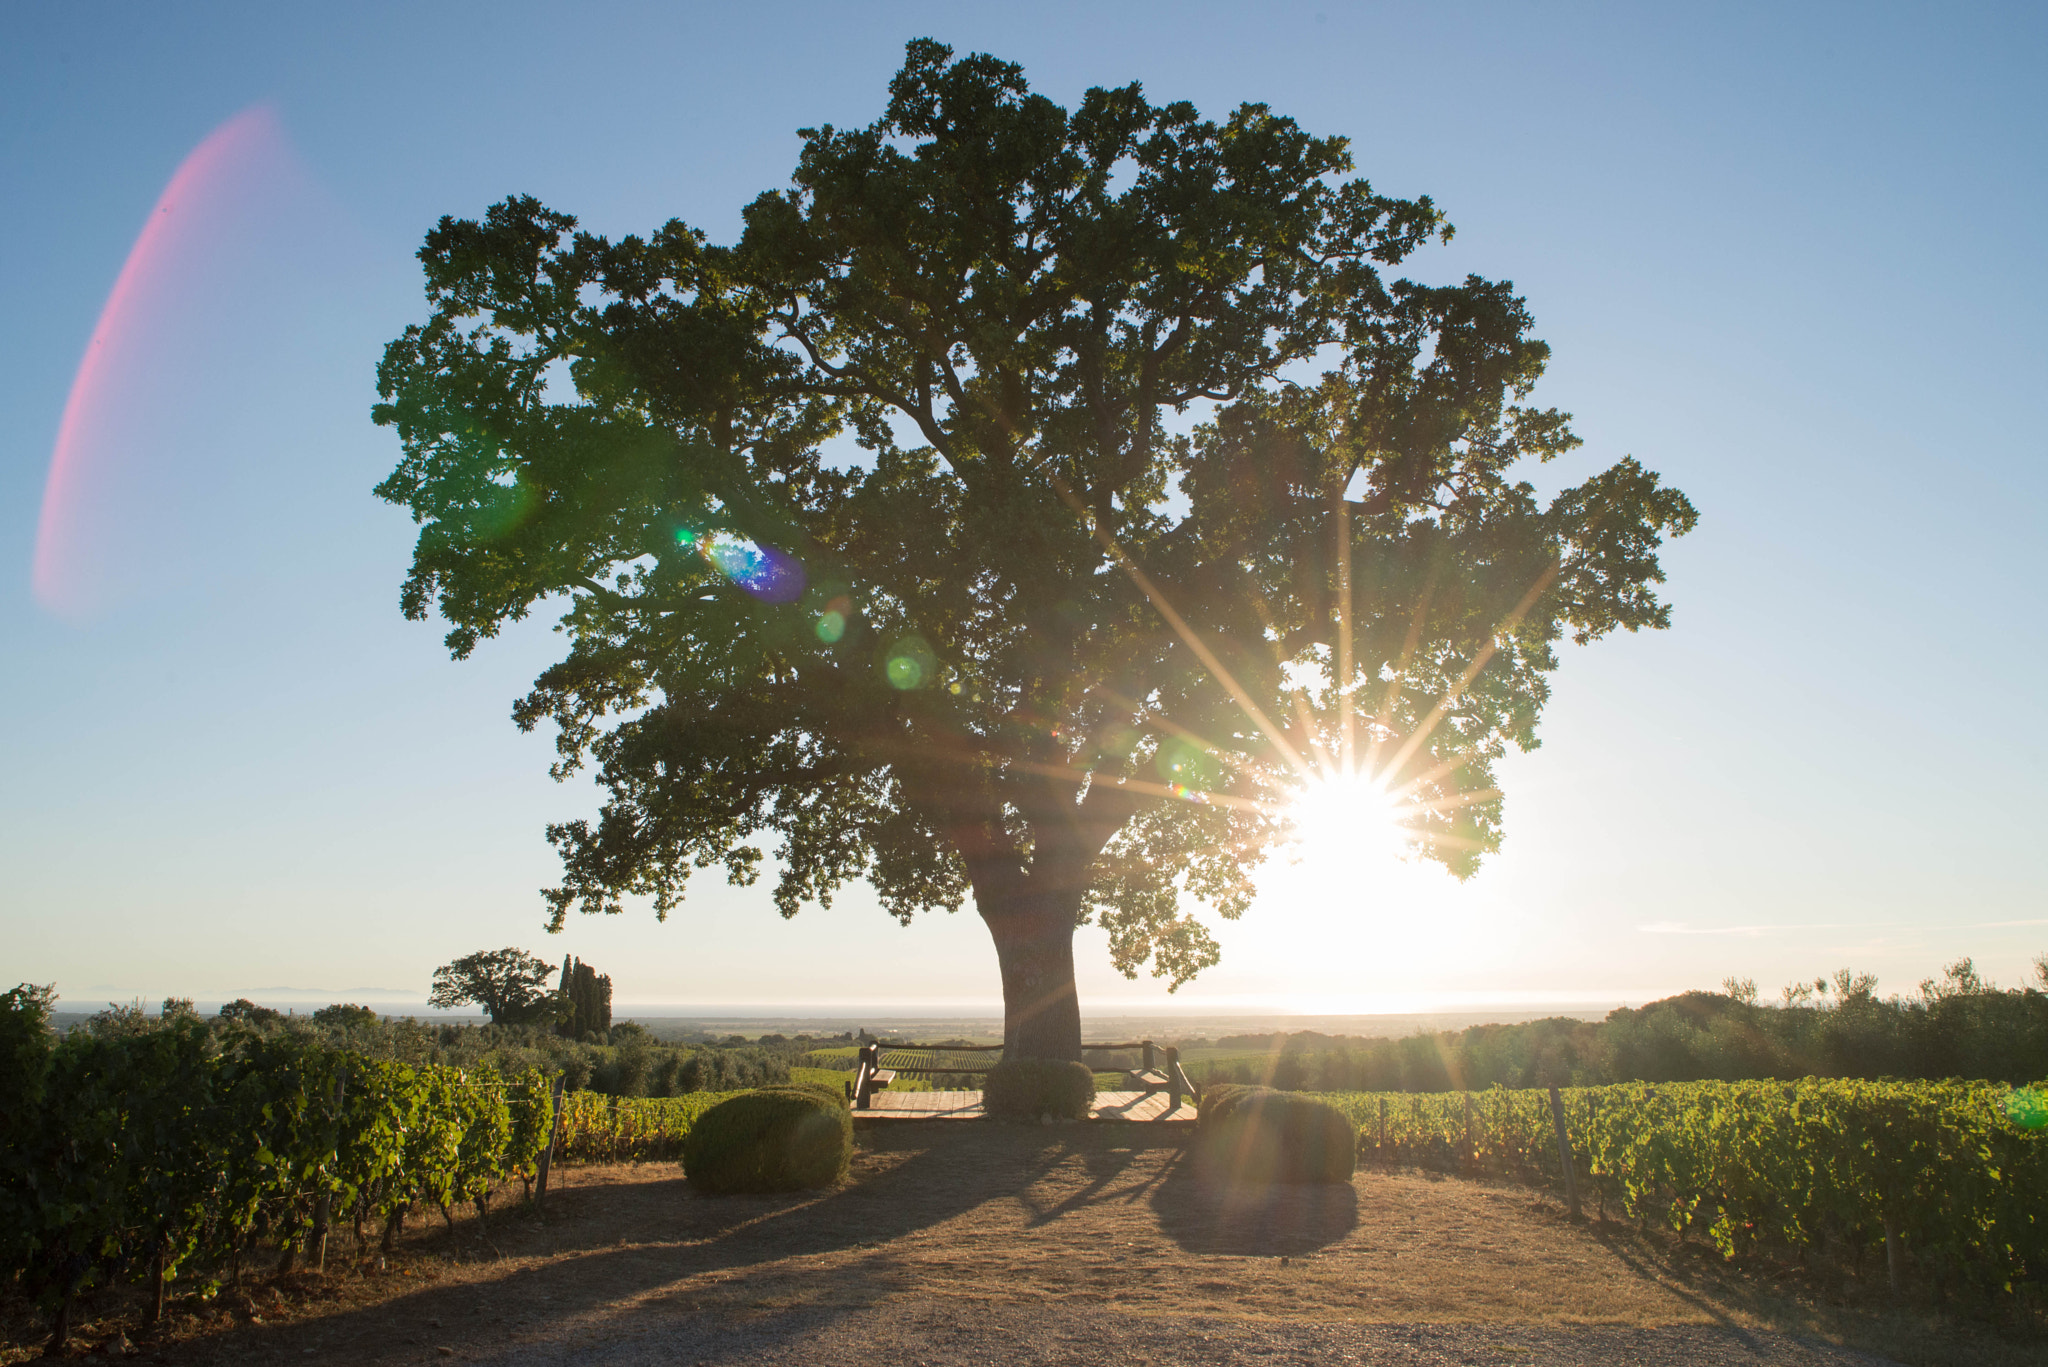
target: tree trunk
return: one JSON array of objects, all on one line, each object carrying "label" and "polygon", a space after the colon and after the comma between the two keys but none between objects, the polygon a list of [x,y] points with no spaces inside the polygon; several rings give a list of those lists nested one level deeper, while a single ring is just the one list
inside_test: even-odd
[{"label": "tree trunk", "polygon": [[59,1301],[53,1320],[51,1334],[45,1345],[45,1356],[60,1356],[69,1343],[72,1302],[72,1297],[68,1292]]},{"label": "tree trunk", "polygon": [[1081,1031],[1072,944],[1079,898],[1066,899],[1035,898],[997,914],[983,913],[996,947],[1003,988],[1005,1012],[1004,1031],[1005,1058],[1081,1059]]}]

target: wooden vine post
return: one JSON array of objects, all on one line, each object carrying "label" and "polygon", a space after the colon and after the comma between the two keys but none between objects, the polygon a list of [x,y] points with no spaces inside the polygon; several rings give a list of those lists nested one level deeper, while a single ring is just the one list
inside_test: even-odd
[{"label": "wooden vine post", "polygon": [[552,1158],[559,1141],[563,1113],[566,1082],[565,1074],[558,1074],[553,1084],[551,1095],[551,1114],[548,1139],[539,1157],[535,1196],[535,1204],[537,1209],[543,1205],[547,1189]]},{"label": "wooden vine post", "polygon": [[1549,1089],[1549,1102],[1567,1199],[1570,1220],[1577,1221],[1581,1219],[1581,1207],[1576,1185],[1574,1154],[1569,1143],[1559,1087],[1553,1085]]},{"label": "wooden vine post", "polygon": [[[316,1200],[313,1238],[314,1250],[314,1271],[323,1273],[332,1213],[332,1192],[331,1186]],[[345,1094],[345,1073],[336,1078],[333,1100],[333,1116],[336,1129],[336,1150],[339,1150],[339,1137],[340,1113]],[[330,1183],[333,1176],[328,1173]]]}]

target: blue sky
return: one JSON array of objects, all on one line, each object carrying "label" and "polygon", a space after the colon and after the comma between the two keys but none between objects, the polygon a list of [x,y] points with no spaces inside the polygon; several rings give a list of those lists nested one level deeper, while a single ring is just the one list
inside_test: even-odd
[{"label": "blue sky", "polygon": [[[1574,412],[1585,449],[1538,478],[1554,486],[1631,453],[1692,495],[1703,522],[1667,555],[1675,628],[1567,653],[1539,751],[1506,764],[1507,847],[1469,884],[1401,866],[1364,873],[1341,891],[1284,870],[1247,920],[1222,930],[1226,961],[1179,995],[1212,1010],[1290,1002],[1318,1011],[1477,1001],[1620,1001],[1745,974],[1765,987],[1851,965],[1905,992],[1960,954],[2010,985],[2048,945],[2041,614],[2048,419],[2042,11],[2025,6],[1269,6],[113,5],[16,4],[0,47],[0,413],[0,707],[0,977],[56,982],[68,1001],[247,994],[420,1000],[434,964],[487,945],[576,953],[614,974],[622,1001],[682,1003],[993,1002],[994,956],[971,913],[900,930],[863,896],[780,923],[765,892],[706,884],[667,926],[642,910],[544,935],[538,889],[555,876],[541,826],[594,807],[589,788],[546,778],[550,738],[515,731],[508,708],[559,643],[537,622],[457,664],[395,605],[411,528],[368,494],[397,449],[367,418],[380,346],[424,313],[413,251],[432,222],[525,191],[614,235],[680,217],[728,241],[749,198],[786,181],[802,126],[872,120],[907,38],[922,35],[1015,60],[1055,100],[1131,79],[1218,116],[1250,99],[1352,140],[1361,170],[1389,193],[1434,195],[1459,229],[1417,272],[1512,278],[1556,354],[1539,398]],[[39,506],[71,379],[134,240],[178,165],[223,122],[267,102],[280,137],[232,178],[134,334],[74,528],[88,610],[54,615],[30,591]],[[1163,1003],[1156,984],[1118,980],[1084,931],[1083,1009]]]}]

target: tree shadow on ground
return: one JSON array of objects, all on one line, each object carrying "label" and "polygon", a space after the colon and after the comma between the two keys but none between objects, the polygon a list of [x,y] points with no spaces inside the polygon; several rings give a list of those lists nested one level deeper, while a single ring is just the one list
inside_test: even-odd
[{"label": "tree shadow on ground", "polygon": [[1359,1224],[1358,1196],[1351,1183],[1300,1184],[1244,1182],[1237,1179],[1192,1143],[1167,1168],[1150,1199],[1159,1228],[1183,1250],[1192,1253],[1261,1256],[1305,1255],[1344,1241]]},{"label": "tree shadow on ground", "polygon": [[[471,1361],[545,1362],[567,1348],[559,1333],[577,1323],[610,1338],[709,1315],[707,1323],[745,1316],[752,1348],[828,1329],[837,1317],[889,1295],[919,1290],[919,1276],[899,1245],[991,1201],[1020,1200],[1038,1225],[1093,1202],[1144,1200],[1156,1183],[1137,1179],[1120,1191],[1116,1181],[1140,1152],[1181,1141],[1146,1135],[1133,1125],[1123,1141],[1090,1125],[1045,1130],[970,1122],[912,1122],[865,1133],[854,1181],[826,1192],[707,1198],[695,1194],[681,1177],[579,1186],[572,1168],[538,1215],[526,1207],[463,1226],[460,1239],[439,1227],[407,1243],[421,1251],[495,1254],[457,1279],[292,1324],[256,1324],[185,1346],[172,1360],[198,1363],[227,1355],[308,1363],[422,1358],[450,1345]],[[1079,1159],[1088,1176],[1083,1192],[1042,1209],[1032,1204],[1030,1188],[1051,1170]]]}]

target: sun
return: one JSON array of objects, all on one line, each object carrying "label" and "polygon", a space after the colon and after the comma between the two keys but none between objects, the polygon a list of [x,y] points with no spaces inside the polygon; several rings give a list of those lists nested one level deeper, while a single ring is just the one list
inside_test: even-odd
[{"label": "sun", "polygon": [[1335,773],[1312,779],[1294,801],[1290,815],[1295,830],[1294,841],[1301,861],[1329,870],[1360,869],[1396,858],[1408,849],[1409,839],[1398,800],[1388,793],[1380,781],[1358,773]]}]

